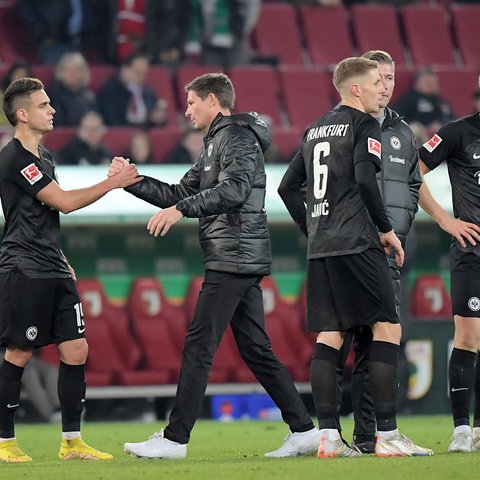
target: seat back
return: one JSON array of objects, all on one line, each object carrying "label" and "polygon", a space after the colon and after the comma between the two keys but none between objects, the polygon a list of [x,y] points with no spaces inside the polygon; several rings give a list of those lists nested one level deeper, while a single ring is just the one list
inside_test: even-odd
[{"label": "seat back", "polygon": [[480,5],[469,4],[453,3],[451,6],[451,18],[457,45],[463,61],[464,65],[478,68],[480,65],[480,50],[478,47],[480,44]]},{"label": "seat back", "polygon": [[300,19],[305,40],[312,64],[321,67],[331,68],[344,58],[349,57],[353,55],[353,43],[349,29],[348,10],[343,6],[338,6],[326,7],[314,5],[304,5],[299,7]]},{"label": "seat back", "polygon": [[443,6],[431,4],[414,4],[402,6],[400,12],[404,28],[406,44],[410,52],[414,67],[426,66],[429,67],[433,65],[455,65],[452,39],[450,33],[446,12]]},{"label": "seat back", "polygon": [[403,66],[406,62],[396,7],[390,4],[368,4],[353,4],[351,8],[351,13],[352,25],[358,47],[361,55],[370,50],[383,50],[388,52],[392,56],[397,66]]},{"label": "seat back", "polygon": [[419,276],[416,280],[412,289],[411,312],[413,317],[428,319],[435,318],[439,319],[450,320],[452,316],[452,308],[451,301],[443,280],[441,276],[436,274],[425,274]]},{"label": "seat back", "polygon": [[277,4],[264,4],[261,9],[253,34],[258,53],[263,56],[270,57],[276,57],[280,64],[286,64],[303,65],[304,61],[303,57],[300,33],[296,15],[295,6],[283,3]]}]

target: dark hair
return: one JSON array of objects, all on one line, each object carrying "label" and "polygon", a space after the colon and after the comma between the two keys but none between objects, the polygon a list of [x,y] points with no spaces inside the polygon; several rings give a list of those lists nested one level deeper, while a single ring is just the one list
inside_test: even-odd
[{"label": "dark hair", "polygon": [[11,125],[16,126],[18,122],[18,119],[16,114],[21,102],[28,101],[31,93],[45,89],[43,84],[39,79],[28,77],[18,79],[12,82],[6,90],[4,94],[3,103],[3,109],[5,114]]},{"label": "dark hair", "polygon": [[15,71],[19,69],[25,69],[27,73],[25,76],[30,78],[32,75],[32,71],[30,63],[24,58],[20,58],[11,64],[2,80],[1,87],[2,91],[6,90],[12,81],[12,77]]},{"label": "dark hair", "polygon": [[223,73],[207,73],[196,78],[187,84],[186,84],[184,88],[186,92],[193,91],[203,100],[211,93],[217,98],[221,107],[232,111],[235,103],[235,93],[233,85],[228,76]]}]

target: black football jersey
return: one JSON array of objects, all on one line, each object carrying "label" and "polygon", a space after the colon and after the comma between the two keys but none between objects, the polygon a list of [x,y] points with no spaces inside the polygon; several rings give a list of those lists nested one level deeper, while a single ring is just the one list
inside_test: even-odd
[{"label": "black football jersey", "polygon": [[308,239],[308,259],[358,253],[373,247],[380,247],[378,232],[361,197],[355,178],[355,165],[360,162],[374,162],[376,171],[380,171],[381,159],[380,128],[378,121],[371,116],[349,106],[342,106],[321,117],[306,130],[301,147],[290,164],[293,170],[305,176],[306,184],[306,208]]},{"label": "black football jersey", "polygon": [[[449,123],[444,126],[429,140],[420,148],[419,155],[420,159],[432,170],[445,161],[447,165],[452,191],[453,216],[462,220],[480,225],[480,114],[477,113]],[[454,240],[457,247],[464,251],[475,251],[476,254],[480,254],[480,245],[472,246],[467,242],[467,249],[463,248]]]},{"label": "black football jersey", "polygon": [[64,257],[60,247],[60,225],[59,212],[40,202],[36,197],[37,193],[55,179],[55,170],[49,152],[39,146],[40,159],[23,147],[20,141],[15,138],[0,152],[0,196],[5,222],[3,240],[0,249],[0,272],[18,271],[32,278],[68,278],[70,274]]}]

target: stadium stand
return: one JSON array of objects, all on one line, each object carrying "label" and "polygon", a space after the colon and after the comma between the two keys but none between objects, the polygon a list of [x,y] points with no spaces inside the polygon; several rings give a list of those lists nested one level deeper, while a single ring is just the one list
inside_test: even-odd
[{"label": "stadium stand", "polygon": [[399,21],[396,6],[389,4],[362,4],[353,4],[351,8],[351,16],[353,29],[360,54],[370,50],[383,50],[388,51],[394,60],[397,66],[403,66],[407,64],[403,44],[401,37]]},{"label": "stadium stand", "polygon": [[152,128],[148,129],[148,135],[151,141],[154,158],[156,163],[162,163],[166,157],[179,141],[182,135],[183,131],[180,127],[172,127],[169,126],[165,127]]},{"label": "stadium stand", "polygon": [[442,6],[433,4],[409,4],[399,8],[403,24],[406,44],[410,52],[413,63],[415,67],[438,65],[447,66],[451,66],[456,64],[454,56],[453,44],[449,27],[446,10]]},{"label": "stadium stand", "polygon": [[441,276],[437,274],[424,274],[418,276],[413,286],[411,304],[411,313],[414,318],[419,319],[424,319],[451,320],[452,312],[451,300],[447,291],[443,280]]},{"label": "stadium stand", "polygon": [[342,59],[353,55],[354,51],[353,44],[349,29],[348,12],[345,6],[331,7],[322,7],[311,5],[303,5],[299,7],[300,21],[300,25],[304,33],[305,41],[310,57],[311,63],[318,66],[331,68]]},{"label": "stadium stand", "polygon": [[453,30],[455,39],[464,65],[477,68],[477,70],[480,66],[480,50],[477,45],[480,45],[480,5],[476,4],[469,4],[453,3],[450,10]]},{"label": "stadium stand", "polygon": [[294,5],[283,3],[276,4],[265,4],[262,8],[253,33],[254,42],[259,55],[263,57],[273,57],[281,64],[303,65],[304,63],[300,33],[296,16],[296,11]]}]

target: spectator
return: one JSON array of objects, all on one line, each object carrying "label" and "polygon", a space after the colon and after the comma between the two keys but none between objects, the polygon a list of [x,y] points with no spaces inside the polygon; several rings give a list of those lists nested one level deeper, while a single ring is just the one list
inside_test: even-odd
[{"label": "spectator", "polygon": [[183,57],[191,13],[191,9],[190,0],[172,0],[159,2],[158,0],[146,0],[146,47],[153,63],[159,63],[173,66],[177,65]]},{"label": "spectator", "polygon": [[108,126],[130,125],[143,127],[150,126],[164,126],[167,122],[167,104],[165,100],[157,98],[154,92],[145,82],[150,67],[148,57],[142,53],[134,53],[123,62],[118,70],[97,93],[97,101],[99,110]]},{"label": "spectator", "polygon": [[151,142],[149,137],[147,133],[143,131],[139,131],[133,135],[130,143],[130,147],[128,152],[125,156],[132,163],[137,165],[146,164],[151,164],[155,163]]},{"label": "spectator", "polygon": [[17,7],[20,16],[36,41],[40,62],[46,64],[55,64],[66,51],[81,51],[83,43],[87,37],[91,36],[95,28],[94,0],[18,0]]},{"label": "spectator", "polygon": [[189,29],[191,33],[187,47],[189,53],[201,53],[202,63],[206,65],[221,65],[224,70],[234,65],[248,64],[250,60],[249,44],[248,39],[257,21],[261,5],[260,0],[197,0],[193,2],[191,18]]},{"label": "spectator", "polygon": [[449,105],[442,97],[440,93],[438,77],[432,70],[424,68],[418,71],[415,75],[412,88],[399,99],[394,109],[402,116],[407,123],[418,122],[427,128],[429,133],[437,130],[443,125],[453,119],[452,109]]},{"label": "spectator", "polygon": [[55,124],[58,126],[78,126],[82,118],[86,112],[97,109],[95,95],[88,87],[90,80],[90,73],[87,61],[81,53],[77,52],[67,52],[62,55],[55,69],[55,79],[51,88],[51,101],[56,111],[55,118]]},{"label": "spectator", "polygon": [[[11,64],[11,65],[1,82],[1,88],[0,101],[4,102],[3,101],[3,93],[10,84],[14,80],[24,77],[28,77],[32,76],[31,66],[28,61],[20,57],[18,60]],[[0,113],[0,125],[1,127],[10,125],[2,109]]]},{"label": "spectator", "polygon": [[480,112],[480,87],[473,92],[472,98],[473,102],[473,106],[472,113]]},{"label": "spectator", "polygon": [[61,149],[58,155],[58,163],[65,165],[92,165],[109,164],[113,155],[106,145],[102,143],[102,138],[106,130],[101,115],[94,111],[89,111],[83,117],[77,130],[76,136]]},{"label": "spectator", "polygon": [[169,154],[168,154],[163,163],[176,164],[194,164],[197,160],[199,152],[203,146],[204,133],[192,127],[187,127],[178,143]]},{"label": "spectator", "polygon": [[[144,50],[146,46],[146,0],[116,0],[115,28],[116,38],[117,60],[122,62],[131,55],[136,52]],[[156,2],[160,4],[165,2]]]}]

